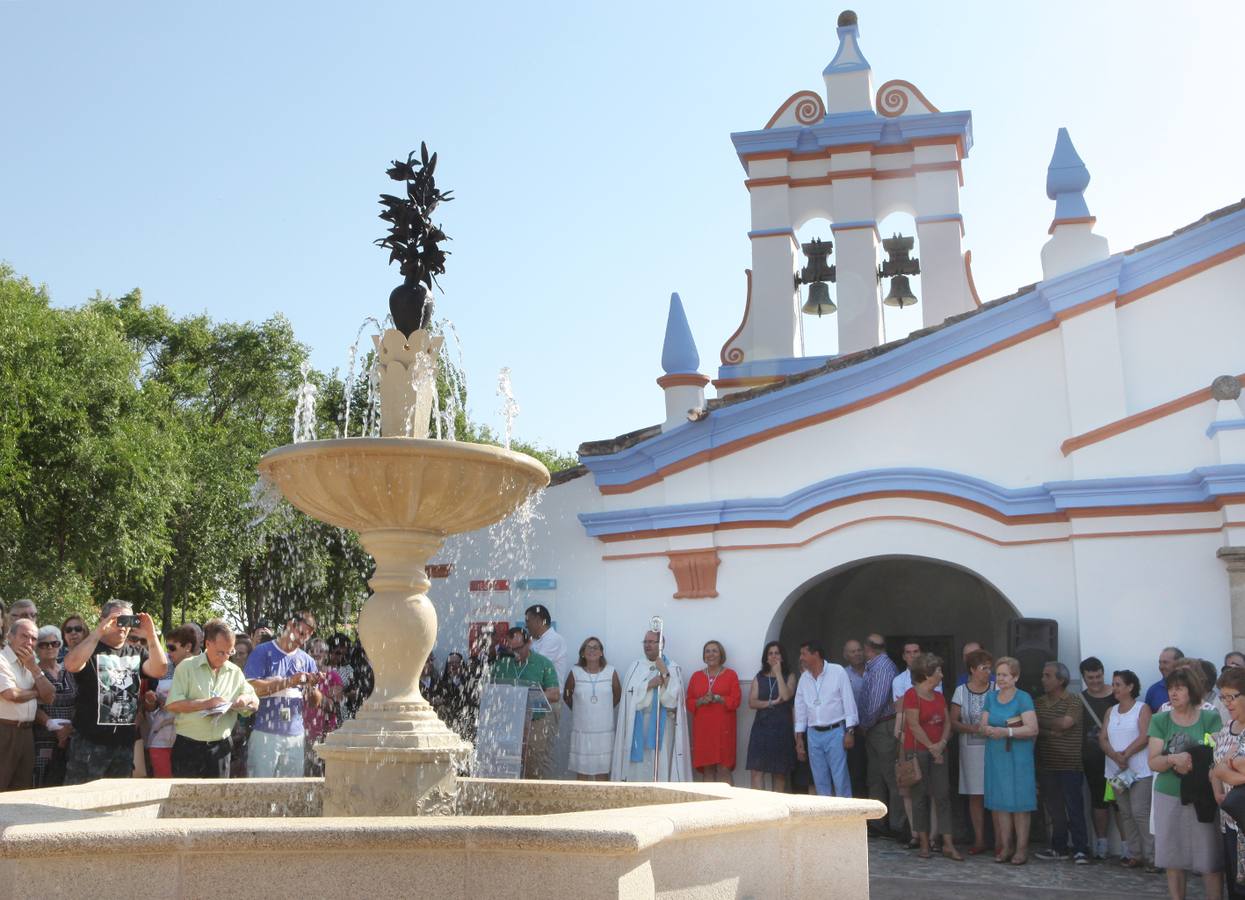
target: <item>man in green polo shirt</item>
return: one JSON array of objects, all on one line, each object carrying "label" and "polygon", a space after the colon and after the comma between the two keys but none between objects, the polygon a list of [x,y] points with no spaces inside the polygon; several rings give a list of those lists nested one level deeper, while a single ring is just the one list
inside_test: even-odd
[{"label": "man in green polo shirt", "polygon": [[165,710],[176,715],[176,738],[171,754],[172,775],[181,778],[229,778],[232,747],[230,735],[238,715],[252,715],[259,707],[258,697],[240,668],[230,661],[235,649],[235,636],[227,623],[220,619],[212,619],[204,625],[204,653],[183,660],[176,668]]},{"label": "man in green polo shirt", "polygon": [[[514,656],[500,658],[492,669],[491,680],[495,682],[540,687],[555,711],[560,700],[560,691],[556,669],[550,659],[531,651],[531,639],[526,627],[511,627],[508,632],[508,645]],[[553,740],[556,735],[558,716],[541,711],[532,712],[527,738],[523,770],[523,778],[547,778],[551,776]]]}]

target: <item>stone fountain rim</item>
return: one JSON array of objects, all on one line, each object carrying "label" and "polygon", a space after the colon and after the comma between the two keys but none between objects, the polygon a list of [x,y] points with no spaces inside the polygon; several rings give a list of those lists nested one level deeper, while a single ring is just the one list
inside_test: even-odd
[{"label": "stone fountain rim", "polygon": [[298,442],[271,449],[262,456],[258,464],[261,471],[279,461],[310,455],[337,455],[338,451],[350,449],[352,455],[389,456],[406,457],[414,455],[426,459],[437,458],[455,460],[469,459],[483,463],[499,463],[543,477],[543,487],[548,485],[550,478],[548,470],[540,461],[529,455],[495,445],[451,440],[397,436],[384,437],[346,437]]},{"label": "stone fountain rim", "polygon": [[[102,839],[113,852],[264,852],[286,848],[293,836],[306,848],[338,851],[365,837],[369,850],[495,849],[577,853],[586,850],[608,855],[640,852],[672,838],[727,832],[767,822],[772,826],[841,822],[881,818],[886,808],[876,801],[779,794],[703,783],[657,784],[594,783],[594,789],[642,795],[669,794],[672,802],[520,816],[161,818],[126,815],[125,807],[136,809],[167,799],[173,786],[189,787],[204,792],[318,785],[322,778],[215,781],[164,779],[143,782],[130,779],[101,780],[73,788],[51,788],[0,794],[0,860],[95,853]],[[463,784],[498,791],[530,789],[531,782],[464,778]],[[538,782],[540,790],[574,794],[584,789],[584,782]]]}]

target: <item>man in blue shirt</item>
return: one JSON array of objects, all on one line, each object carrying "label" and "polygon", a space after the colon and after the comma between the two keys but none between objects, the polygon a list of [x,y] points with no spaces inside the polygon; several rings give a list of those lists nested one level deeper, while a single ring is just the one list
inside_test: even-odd
[{"label": "man in blue shirt", "polygon": [[314,634],[317,622],[313,614],[301,610],[292,616],[279,638],[256,645],[248,658],[243,672],[261,700],[248,746],[247,772],[250,777],[302,777],[304,773],[304,711],[306,703],[320,704],[319,677],[316,662],[301,648]]},{"label": "man in blue shirt", "polygon": [[1168,700],[1168,693],[1165,681],[1177,662],[1185,657],[1183,653],[1178,647],[1170,646],[1163,649],[1159,656],[1158,665],[1160,673],[1160,679],[1149,687],[1143,700],[1153,713],[1157,713]]}]

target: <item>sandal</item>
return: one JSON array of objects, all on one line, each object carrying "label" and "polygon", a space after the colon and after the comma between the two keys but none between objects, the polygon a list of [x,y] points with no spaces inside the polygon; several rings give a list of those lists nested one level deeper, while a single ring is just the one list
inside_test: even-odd
[{"label": "sandal", "polygon": [[1010,850],[996,852],[994,859],[995,863],[1001,864],[1008,863],[1014,852]]},{"label": "sandal", "polygon": [[1138,859],[1124,859],[1120,861],[1120,867],[1131,869],[1140,868],[1143,866],[1143,862]]},{"label": "sandal", "polygon": [[954,861],[961,862],[965,861],[964,857],[952,847],[953,848],[945,848],[941,851],[943,856]]},{"label": "sandal", "polygon": [[929,849],[920,850],[917,855],[918,859],[928,860],[932,858]]},{"label": "sandal", "polygon": [[1028,856],[1027,853],[1018,853],[1011,859],[1010,864],[1014,866],[1020,866],[1026,864],[1028,860]]},{"label": "sandal", "polygon": [[975,845],[971,847],[967,851],[970,856],[975,856],[985,852],[987,848],[983,845]]}]

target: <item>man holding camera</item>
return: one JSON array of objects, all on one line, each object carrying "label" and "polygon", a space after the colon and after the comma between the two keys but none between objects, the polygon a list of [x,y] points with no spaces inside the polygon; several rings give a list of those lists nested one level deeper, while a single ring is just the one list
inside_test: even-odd
[{"label": "man holding camera", "polygon": [[[128,778],[132,775],[142,675],[159,680],[167,671],[168,659],[150,616],[144,612],[135,616],[129,602],[114,599],[102,604],[98,626],[66,654],[63,664],[76,678],[78,693],[68,756],[65,785],[75,785],[102,778]],[[147,643],[136,645],[128,641],[132,630],[142,636]]]},{"label": "man holding camera", "polygon": [[244,673],[261,701],[248,745],[247,772],[250,777],[303,777],[305,759],[304,736],[304,710],[307,703],[320,705],[321,697],[318,687],[320,678],[315,661],[301,648],[314,635],[317,624],[315,616],[306,610],[293,613],[280,637],[255,646],[247,660]]}]

